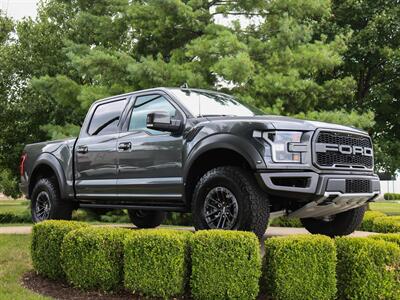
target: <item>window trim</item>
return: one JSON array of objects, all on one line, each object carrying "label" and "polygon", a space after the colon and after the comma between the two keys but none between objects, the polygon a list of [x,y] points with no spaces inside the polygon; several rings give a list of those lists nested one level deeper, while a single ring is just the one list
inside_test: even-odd
[{"label": "window trim", "polygon": [[[91,116],[86,127],[86,128],[85,132],[87,136],[92,137],[106,135],[112,134],[116,134],[120,132],[120,126],[124,112],[126,108],[129,103],[129,97],[124,97],[122,98],[118,98],[110,99],[109,101],[101,102],[97,103],[93,108],[91,114]],[[125,105],[124,105],[119,117],[118,123],[116,127],[118,131],[111,133],[99,135],[97,133],[96,135],[92,134],[89,133],[90,126],[92,122],[94,115],[96,111],[100,106],[109,104],[110,103],[117,102],[120,101],[126,101]]]},{"label": "window trim", "polygon": [[141,130],[136,129],[131,131],[129,131],[129,125],[131,117],[133,111],[133,107],[139,97],[151,95],[158,95],[164,97],[177,111],[182,119],[182,127],[186,122],[187,117],[185,113],[175,101],[166,93],[158,90],[152,91],[145,91],[132,95],[130,102],[128,107],[126,107],[126,111],[124,114],[124,119],[121,128],[120,132],[140,132],[144,132],[150,136],[163,135],[168,135],[172,133],[166,132],[159,134],[154,134],[149,131],[145,129],[139,129]]}]

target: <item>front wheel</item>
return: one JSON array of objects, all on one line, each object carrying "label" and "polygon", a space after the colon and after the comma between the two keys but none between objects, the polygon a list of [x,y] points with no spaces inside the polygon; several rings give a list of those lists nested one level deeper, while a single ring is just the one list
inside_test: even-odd
[{"label": "front wheel", "polygon": [[36,184],[32,192],[31,209],[32,221],[35,223],[51,219],[56,219],[71,220],[72,216],[73,206],[71,202],[65,199],[61,199],[56,180],[53,178],[41,178]]},{"label": "front wheel", "polygon": [[133,224],[139,228],[154,228],[160,225],[164,221],[166,217],[166,213],[161,211],[156,211],[136,210],[128,210],[128,214],[130,219]]},{"label": "front wheel", "polygon": [[269,216],[269,203],[267,195],[260,189],[252,175],[247,170],[236,167],[225,166],[212,169],[202,176],[195,188],[193,196],[192,209],[194,225],[196,230],[207,229],[219,229],[234,230],[253,231],[260,239],[264,234],[267,227]]},{"label": "front wheel", "polygon": [[364,214],[366,210],[366,205],[356,208],[334,215],[323,218],[308,218],[300,219],[303,225],[310,233],[317,234],[321,234],[326,235],[331,237],[348,235],[354,232],[358,228],[361,223],[363,219]]}]

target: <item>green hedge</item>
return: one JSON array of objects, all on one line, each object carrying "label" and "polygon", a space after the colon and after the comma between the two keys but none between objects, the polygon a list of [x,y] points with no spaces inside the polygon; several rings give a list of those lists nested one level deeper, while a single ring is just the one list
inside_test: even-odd
[{"label": "green hedge", "polygon": [[170,213],[169,213],[163,223],[165,225],[188,226],[193,226],[192,214],[190,213],[184,213],[172,212]]},{"label": "green hedge", "polygon": [[62,244],[61,259],[64,272],[69,283],[76,287],[86,290],[91,289],[97,289],[107,291],[115,289],[122,285],[123,277],[123,257],[124,239],[130,230],[120,228],[104,227],[86,227],[71,232],[66,235]]},{"label": "green hedge", "polygon": [[32,223],[31,214],[29,210],[27,209],[26,211],[18,213],[14,212],[0,212],[0,224],[11,223]]},{"label": "green hedge", "polygon": [[336,253],[334,241],[328,237],[319,235],[300,235],[296,236],[271,238],[265,241],[265,255],[263,264],[264,276],[263,282],[265,285],[267,294],[273,299],[279,300],[282,299],[300,300],[317,299],[335,299],[336,291],[336,276],[335,272],[336,262]]},{"label": "green hedge", "polygon": [[61,246],[65,235],[67,235],[70,231],[87,226],[89,226],[83,223],[72,221],[49,220],[34,225],[32,233],[31,256],[34,269],[39,273],[52,279],[63,278],[65,275],[62,269],[60,256],[61,252]]},{"label": "green hedge", "polygon": [[398,193],[385,193],[384,195],[384,199],[387,200],[400,200],[400,194]]},{"label": "green hedge", "polygon": [[383,213],[378,211],[366,211],[364,215],[364,217],[361,224],[360,225],[359,230],[372,232],[373,230],[373,221],[377,218],[387,216]]},{"label": "green hedge", "polygon": [[380,233],[400,233],[400,216],[385,216],[387,217],[382,217],[376,218],[373,220],[373,224],[372,231]]},{"label": "green hedge", "polygon": [[337,267],[338,293],[339,299],[399,299],[400,291],[399,277],[400,275],[400,248],[395,244],[380,240],[365,238],[355,238],[343,237],[336,239],[337,253],[338,260]]},{"label": "green hedge", "polygon": [[259,291],[259,281],[261,274],[261,264],[260,247],[258,239],[253,233],[247,232],[214,230],[196,232],[192,240],[192,253],[191,257],[192,263],[191,286],[192,295],[194,299],[255,299]]},{"label": "green hedge", "polygon": [[126,288],[131,291],[149,296],[166,298],[170,298],[184,294],[188,276],[189,245],[189,241],[193,233],[185,231],[163,229],[147,230],[133,231],[127,238],[125,242],[125,257],[124,268],[125,272],[124,283]]},{"label": "green hedge", "polygon": [[400,234],[398,233],[389,233],[387,234],[378,234],[369,236],[369,238],[381,240],[384,240],[388,242],[391,242],[396,243],[399,247],[400,245]]},{"label": "green hedge", "polygon": [[282,217],[275,218],[271,221],[270,226],[283,227],[294,227],[298,228],[300,227],[304,227],[301,222],[300,219],[296,218],[288,218],[284,216],[280,216]]}]

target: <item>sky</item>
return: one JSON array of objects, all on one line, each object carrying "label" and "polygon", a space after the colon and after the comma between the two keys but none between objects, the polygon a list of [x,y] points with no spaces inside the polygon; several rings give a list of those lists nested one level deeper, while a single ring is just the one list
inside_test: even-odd
[{"label": "sky", "polygon": [[[9,16],[15,19],[21,19],[24,17],[30,17],[34,18],[36,15],[36,8],[39,0],[0,0],[0,9],[4,12]],[[259,20],[251,20],[241,17],[240,20],[242,26],[245,26],[251,23],[259,23]],[[226,19],[221,16],[217,16],[216,22],[227,26],[230,22],[230,19]],[[234,19],[236,18],[231,18]]]},{"label": "sky", "polygon": [[15,19],[21,19],[21,18],[30,16],[31,17],[35,17],[36,15],[36,6],[39,1],[40,0],[0,0],[0,9],[4,12],[9,16]]}]

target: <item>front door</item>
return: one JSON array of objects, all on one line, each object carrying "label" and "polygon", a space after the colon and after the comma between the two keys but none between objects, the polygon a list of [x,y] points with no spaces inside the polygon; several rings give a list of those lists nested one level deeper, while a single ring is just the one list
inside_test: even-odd
[{"label": "front door", "polygon": [[81,132],[75,147],[75,184],[76,194],[78,199],[105,199],[116,200],[117,196],[116,182],[117,178],[117,145],[119,133],[119,121],[127,101],[126,99],[119,99],[98,104],[90,110],[91,115],[87,114],[89,119],[85,121],[83,128],[87,128],[87,132]]},{"label": "front door", "polygon": [[168,204],[173,204],[182,203],[182,134],[175,135],[171,133],[153,130],[146,127],[146,119],[148,114],[153,112],[160,111],[168,112],[172,116],[183,119],[183,115],[166,95],[162,94],[153,93],[144,95],[137,96],[127,116],[127,123],[118,141],[118,160],[119,162],[117,183],[120,199],[139,204],[153,204],[157,203]]}]

